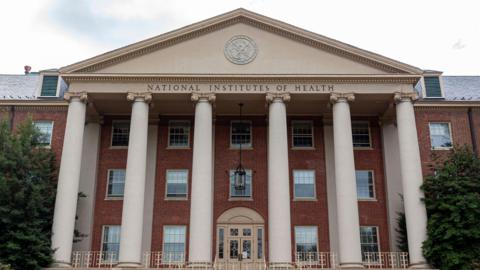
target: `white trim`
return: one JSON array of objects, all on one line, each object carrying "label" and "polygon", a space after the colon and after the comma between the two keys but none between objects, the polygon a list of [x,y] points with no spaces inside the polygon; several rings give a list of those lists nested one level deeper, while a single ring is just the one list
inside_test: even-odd
[{"label": "white trim", "polygon": [[[102,252],[106,252],[103,248],[104,244],[104,240],[105,230],[106,227],[118,227],[120,228],[119,237],[120,239],[119,244],[121,240],[121,225],[113,224],[105,224],[103,225],[102,226],[102,232],[101,236],[100,251]],[[116,255],[119,256],[119,255],[120,254]],[[118,258],[117,259],[118,261]]]},{"label": "white trim", "polygon": [[[187,169],[166,169],[165,174],[165,187],[164,200],[180,201],[184,201],[188,200],[189,192],[188,185],[189,187],[189,170]],[[186,172],[186,192],[185,197],[168,197],[168,173],[174,171],[179,171]]]},{"label": "white trim", "polygon": [[353,144],[353,149],[356,150],[373,150],[372,138],[371,127],[370,121],[366,120],[353,120],[351,121],[352,127],[352,142],[354,145],[353,138],[353,124],[356,123],[367,123],[368,127],[369,145],[370,146],[354,146]]},{"label": "white trim", "polygon": [[[191,129],[191,121],[189,120],[184,120],[178,119],[176,120],[169,120],[167,130],[168,128],[167,141],[167,149],[190,149]],[[182,122],[186,123],[186,127],[188,128],[188,134],[187,145],[185,146],[171,146],[170,143],[170,131],[171,123],[175,123],[173,122]]]},{"label": "white trim", "polygon": [[[104,200],[123,200],[124,196],[125,195],[119,196],[110,196],[108,193],[108,189],[110,181],[110,172],[114,170],[121,170],[126,171],[126,169],[118,168],[111,168],[107,170],[107,176],[106,187],[105,196]],[[125,178],[124,180],[124,186],[125,184]]]},{"label": "white trim", "polygon": [[[453,140],[454,142],[452,129],[451,124],[451,122],[443,121],[430,121],[432,122],[428,122],[429,139],[430,143],[430,149],[434,151],[441,150],[449,150],[453,149],[454,145]],[[447,124],[449,129],[450,140],[451,146],[449,147],[435,147],[432,145],[431,136],[430,124]]]},{"label": "white trim", "polygon": [[[62,80],[59,73],[57,72],[49,72],[45,73],[41,73],[39,77],[40,77],[39,84],[37,85],[36,96],[42,98],[52,98],[59,97],[59,94],[61,86],[61,80]],[[56,89],[55,96],[42,96],[41,93],[42,95],[43,80],[44,76],[56,76],[58,77]]]},{"label": "white trim", "polygon": [[230,123],[230,136],[229,134],[230,140],[230,149],[238,149],[240,148],[240,144],[236,145],[232,143],[232,131],[233,123],[249,123],[250,127],[250,143],[247,145],[242,144],[242,150],[249,150],[253,149],[253,125],[251,120],[231,120]]},{"label": "white trim", "polygon": [[[369,228],[374,227],[372,228],[376,228],[377,240],[378,252],[381,252],[382,249],[381,248],[380,234],[379,230],[379,226],[373,225],[360,225],[360,228],[364,227]],[[361,236],[360,238],[360,249],[362,244],[361,241]],[[363,258],[363,253],[362,256]]]},{"label": "white trim", "polygon": [[172,225],[164,224],[162,230],[162,244],[161,249],[162,247],[162,253],[165,254],[165,239],[166,233],[165,233],[167,228],[182,227],[183,229],[184,240],[183,243],[184,247],[183,252],[183,260],[186,260],[186,256],[187,240],[187,225],[181,224],[176,225]]},{"label": "white trim", "polygon": [[[366,169],[368,170],[362,169],[356,169],[355,172],[360,171],[371,172],[372,178],[373,196],[374,197],[366,198],[359,198],[358,195],[358,189],[357,190],[357,200],[360,201],[377,201],[376,193],[375,176],[375,171],[372,169]],[[357,184],[357,189],[358,187],[358,185]]]},{"label": "white trim", "polygon": [[113,143],[114,125],[117,123],[129,123],[129,139],[130,137],[130,120],[112,120],[111,125],[111,129],[110,140],[109,149],[128,149],[128,144],[125,146],[113,146],[112,143]]},{"label": "white trim", "polygon": [[294,225],[294,229],[293,233],[294,241],[295,244],[294,249],[295,253],[297,253],[297,246],[296,229],[299,228],[309,228],[313,227],[315,228],[316,236],[316,248],[318,253],[319,251],[319,243],[318,241],[319,237],[318,230],[318,226],[316,225]]},{"label": "white trim", "polygon": [[[432,99],[443,99],[445,98],[445,94],[443,88],[443,77],[440,75],[424,75],[421,79],[422,94],[423,98]],[[426,87],[424,78],[426,77],[438,77],[439,81],[439,85],[441,93],[441,96],[439,97],[428,97],[426,93]]]},{"label": "white trim", "polygon": [[45,123],[50,122],[51,124],[51,130],[50,139],[48,145],[46,145],[40,146],[43,148],[50,149],[52,144],[52,141],[54,134],[53,135],[54,129],[54,125],[55,121],[54,120],[50,120],[46,119],[48,120],[32,120],[33,123],[36,128],[36,123],[41,122]]},{"label": "white trim", "polygon": [[[314,125],[314,121],[310,120],[291,120],[291,149],[294,150],[315,150],[315,142]],[[311,133],[312,145],[308,147],[296,147],[294,144],[294,127],[295,123],[306,123],[310,124],[311,129]]]},{"label": "white trim", "polygon": [[[292,171],[293,189],[294,201],[315,201],[317,200],[316,183],[316,173],[315,169],[293,169]],[[313,186],[314,196],[312,197],[299,197],[296,195],[295,182],[295,172],[297,171],[304,171],[313,172]]]}]

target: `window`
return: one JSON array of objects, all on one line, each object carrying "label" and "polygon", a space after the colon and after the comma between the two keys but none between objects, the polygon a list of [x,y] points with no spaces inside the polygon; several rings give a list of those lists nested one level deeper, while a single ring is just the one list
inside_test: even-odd
[{"label": "window", "polygon": [[312,122],[308,121],[293,121],[292,124],[292,131],[293,147],[296,148],[306,148],[313,147],[313,131]]},{"label": "window", "polygon": [[57,94],[57,88],[58,80],[58,76],[50,76],[44,75],[43,78],[40,96],[45,97],[55,97]]},{"label": "window", "polygon": [[51,145],[53,126],[53,121],[34,121],[33,123],[36,128],[40,131],[40,136],[38,140],[39,145],[44,146],[49,146]]},{"label": "window", "polygon": [[361,226],[360,229],[360,236],[361,244],[362,258],[365,262],[367,259],[367,255],[370,261],[377,261],[379,256],[371,254],[371,256],[368,256],[367,252],[375,253],[379,252],[378,236],[377,227],[369,226]]},{"label": "window", "polygon": [[428,98],[441,98],[443,97],[441,89],[440,80],[441,79],[437,76],[427,76],[429,77],[424,77],[425,91],[425,97]]},{"label": "window", "polygon": [[251,138],[251,122],[247,121],[232,121],[231,124],[231,147],[236,148],[238,148],[240,145],[245,148],[249,148],[252,147]]},{"label": "window", "polygon": [[163,262],[181,262],[185,260],[185,242],[186,226],[164,226],[163,239]]},{"label": "window", "polygon": [[[318,251],[317,246],[317,226],[295,226],[295,232],[296,256],[299,261],[303,261],[313,258],[311,253],[315,253]],[[317,254],[313,254],[314,257]]]},{"label": "window", "polygon": [[117,225],[107,225],[103,227],[102,250],[106,254],[102,258],[103,261],[118,261],[119,250],[120,240],[120,229],[121,227]]},{"label": "window", "polygon": [[452,146],[452,141],[450,131],[450,123],[429,123],[430,136],[431,146],[432,149],[440,149],[451,148]]},{"label": "window", "polygon": [[234,178],[234,174],[235,170],[231,170],[230,173],[230,197],[233,198],[250,198],[252,195],[252,171],[250,170],[245,170],[246,174],[245,188],[243,190],[239,190],[235,189]]},{"label": "window", "polygon": [[358,199],[371,199],[375,198],[374,186],[373,175],[373,171],[362,170],[358,170],[354,173],[356,173],[357,196]]},{"label": "window", "polygon": [[315,172],[312,170],[293,170],[294,186],[294,195],[295,199],[313,199],[316,197],[315,190]]},{"label": "window", "polygon": [[167,170],[166,175],[166,181],[167,185],[166,190],[166,197],[169,198],[187,198],[188,178],[188,170]]},{"label": "window", "polygon": [[123,197],[124,193],[125,175],[125,169],[110,169],[108,172],[108,182],[107,193],[107,197],[112,198],[119,197]]},{"label": "window", "polygon": [[113,122],[112,125],[112,135],[111,146],[128,146],[129,137],[130,123],[128,122]]},{"label": "window", "polygon": [[190,122],[188,121],[170,121],[169,124],[169,141],[168,145],[169,147],[180,148],[184,148],[189,147],[190,127]]},{"label": "window", "polygon": [[352,132],[353,146],[356,147],[371,147],[370,136],[370,132],[369,123],[367,122],[352,122]]}]

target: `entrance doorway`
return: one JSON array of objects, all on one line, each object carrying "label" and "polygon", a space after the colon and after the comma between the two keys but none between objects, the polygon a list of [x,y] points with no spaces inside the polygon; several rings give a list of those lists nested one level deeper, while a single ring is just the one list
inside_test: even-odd
[{"label": "entrance doorway", "polygon": [[264,265],[265,245],[264,219],[254,210],[242,207],[230,209],[223,213],[217,220],[217,224],[216,263],[222,265],[224,269],[237,269],[241,270],[262,269]]}]

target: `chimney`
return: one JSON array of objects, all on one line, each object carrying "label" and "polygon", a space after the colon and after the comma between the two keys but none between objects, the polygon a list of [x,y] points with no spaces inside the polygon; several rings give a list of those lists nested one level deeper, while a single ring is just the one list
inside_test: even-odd
[{"label": "chimney", "polygon": [[31,70],[31,66],[25,65],[24,67],[24,71],[25,75],[28,75],[29,74]]}]

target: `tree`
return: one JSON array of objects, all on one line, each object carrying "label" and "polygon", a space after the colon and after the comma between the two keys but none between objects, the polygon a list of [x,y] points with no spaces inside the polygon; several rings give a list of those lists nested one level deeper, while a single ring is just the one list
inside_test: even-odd
[{"label": "tree", "polygon": [[56,164],[54,155],[51,150],[40,146],[41,135],[29,118],[26,121],[17,126],[15,132],[11,132],[6,121],[0,121],[0,262],[10,265],[13,269],[32,270],[40,269],[49,265],[52,261],[51,238],[51,231],[55,193]]},{"label": "tree", "polygon": [[[395,230],[397,233],[396,245],[399,251],[404,252],[408,252],[408,238],[406,222],[406,217],[404,212],[403,211],[401,212],[397,212],[397,219],[396,217],[397,227],[396,226]],[[401,198],[402,204],[403,202],[403,197],[400,193],[399,195]]]},{"label": "tree", "polygon": [[468,147],[457,147],[443,160],[438,160],[434,166],[434,175],[426,177],[425,181],[422,187],[425,193],[425,202],[428,216],[427,233],[427,239],[423,245],[424,255],[432,265],[443,270],[463,270],[478,269],[480,262],[480,161]]}]

